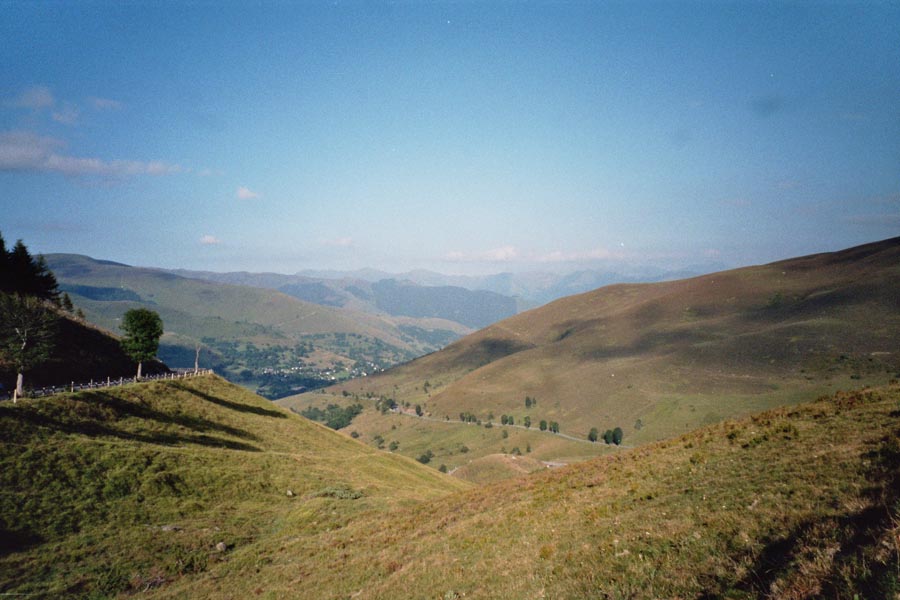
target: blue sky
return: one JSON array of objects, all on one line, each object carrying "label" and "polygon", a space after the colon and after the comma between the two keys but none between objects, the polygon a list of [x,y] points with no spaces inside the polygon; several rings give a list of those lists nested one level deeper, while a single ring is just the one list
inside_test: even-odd
[{"label": "blue sky", "polygon": [[396,272],[418,267],[456,273],[593,268],[624,270],[641,264],[672,268],[711,263],[738,266],[840,248],[900,235],[900,70],[898,64],[900,9],[893,3],[743,2],[514,3],[510,2],[224,2],[0,2],[0,232],[10,241],[21,237],[33,252],[72,252],[139,265],[217,270],[294,271],[372,267]]}]

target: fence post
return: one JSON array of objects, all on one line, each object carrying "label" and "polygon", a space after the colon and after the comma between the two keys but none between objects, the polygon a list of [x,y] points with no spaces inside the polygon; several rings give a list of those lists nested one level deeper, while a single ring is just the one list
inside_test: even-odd
[{"label": "fence post", "polygon": [[72,381],[71,384],[70,388],[70,392],[74,393],[74,381]]}]

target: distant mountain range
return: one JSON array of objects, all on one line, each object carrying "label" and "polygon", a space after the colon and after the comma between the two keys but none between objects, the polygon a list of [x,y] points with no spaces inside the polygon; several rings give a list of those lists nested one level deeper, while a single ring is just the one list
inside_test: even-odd
[{"label": "distant mountain range", "polygon": [[195,271],[179,269],[166,271],[181,276],[237,285],[274,289],[308,302],[371,312],[383,312],[393,316],[432,317],[447,319],[475,328],[481,328],[517,313],[563,297],[584,292],[615,283],[646,283],[680,279],[721,270],[724,266],[717,264],[706,264],[675,271],[644,267],[625,272],[590,270],[581,270],[563,274],[547,272],[501,273],[480,276],[448,275],[426,270],[415,270],[402,273],[391,273],[374,269],[350,271],[318,270],[304,270],[292,275],[273,273]]},{"label": "distant mountain range", "polygon": [[580,270],[566,273],[539,272],[503,273],[477,276],[463,275],[447,275],[427,270],[415,270],[397,274],[371,269],[353,271],[305,270],[298,272],[297,276],[323,280],[352,279],[376,282],[387,279],[411,282],[423,286],[454,286],[472,290],[481,290],[516,298],[521,309],[533,308],[563,297],[584,292],[615,283],[647,283],[681,279],[723,270],[726,266],[717,262],[676,270],[667,270],[648,266],[631,268],[627,271]]},{"label": "distant mountain range", "polygon": [[169,272],[180,276],[228,284],[273,289],[307,302],[369,313],[381,313],[397,317],[436,318],[449,320],[474,329],[481,328],[518,313],[519,304],[516,299],[496,292],[449,284],[421,283],[402,277],[374,277],[379,272],[371,271],[360,272],[369,278],[347,276],[331,278],[266,273],[234,272],[223,273],[183,270],[170,270]]}]

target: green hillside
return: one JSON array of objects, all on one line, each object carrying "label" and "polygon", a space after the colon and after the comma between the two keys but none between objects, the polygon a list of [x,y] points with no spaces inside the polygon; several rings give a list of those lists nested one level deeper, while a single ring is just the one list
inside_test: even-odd
[{"label": "green hillside", "polygon": [[766,412],[742,420],[728,421],[659,443],[607,457],[357,518],[309,535],[285,534],[262,540],[252,548],[253,562],[237,552],[198,575],[152,591],[150,597],[387,598],[645,598],[792,598],[896,599],[900,588],[900,385],[889,388],[846,393],[808,404]]},{"label": "green hillside", "polygon": [[[46,258],[61,285],[91,322],[117,332],[120,317],[129,308],[144,307],[159,312],[166,329],[159,356],[171,366],[193,367],[195,345],[200,341],[204,344],[206,366],[214,366],[235,380],[245,368],[251,372],[249,378],[257,380],[264,371],[279,371],[297,377],[297,385],[308,385],[310,379],[357,374],[396,364],[435,349],[468,330],[458,324],[435,320],[396,319],[390,320],[378,315],[307,303],[277,291],[191,279],[154,269],[141,268],[75,255],[50,254]],[[305,365],[304,373],[297,372]]]},{"label": "green hillside", "polygon": [[0,405],[0,590],[2,594],[44,597],[93,597],[142,592],[223,568],[239,573],[254,572],[268,562],[259,543],[289,544],[299,536],[314,540],[361,518],[376,523],[386,511],[405,511],[423,501],[465,488],[464,484],[407,459],[380,452],[296,416],[213,375],[189,380],[141,384]]},{"label": "green hillside", "polygon": [[[362,398],[390,397],[400,404],[421,405],[426,414],[454,421],[460,413],[472,413],[483,421],[508,413],[520,424],[526,416],[560,423],[560,431],[584,440],[592,426],[602,431],[620,426],[626,444],[635,445],[666,438],[735,416],[811,399],[835,389],[884,383],[900,371],[900,237],[840,252],[806,257],[666,283],[615,285],[561,300],[497,323],[441,350],[379,375],[349,382],[330,390]],[[283,404],[300,407],[321,400],[317,393],[285,400]],[[389,433],[379,421],[359,432],[368,438]],[[526,406],[526,396],[536,400],[535,406]]]}]

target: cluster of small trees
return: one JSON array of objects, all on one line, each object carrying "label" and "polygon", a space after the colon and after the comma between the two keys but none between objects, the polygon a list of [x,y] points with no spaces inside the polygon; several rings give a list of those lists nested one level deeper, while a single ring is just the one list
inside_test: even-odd
[{"label": "cluster of small trees", "polygon": [[[623,431],[619,426],[614,429],[608,429],[603,433],[602,438],[606,444],[611,444],[620,445],[623,438]],[[598,429],[595,427],[590,430],[588,434],[587,439],[592,442],[596,442],[600,438]]]},{"label": "cluster of small trees", "polygon": [[476,423],[480,422],[476,415],[470,412],[466,411],[459,414],[460,421],[467,423]]},{"label": "cluster of small trees", "polygon": [[555,421],[551,421],[541,420],[539,423],[539,429],[542,431],[549,431],[553,433],[559,433],[559,424]]},{"label": "cluster of small trees", "polygon": [[511,415],[507,415],[503,414],[505,415],[501,415],[501,424],[504,425],[511,425],[509,426],[515,425],[515,421],[513,416]]},{"label": "cluster of small trees", "polygon": [[323,409],[316,407],[310,407],[301,411],[301,415],[309,419],[324,423],[328,427],[336,430],[341,429],[350,425],[353,419],[363,411],[363,406],[358,403],[345,407],[341,407],[335,404],[329,404]]},{"label": "cluster of small trees", "polygon": [[376,402],[375,406],[377,410],[384,414],[391,410],[393,410],[398,406],[395,400],[391,398],[381,395]]}]

